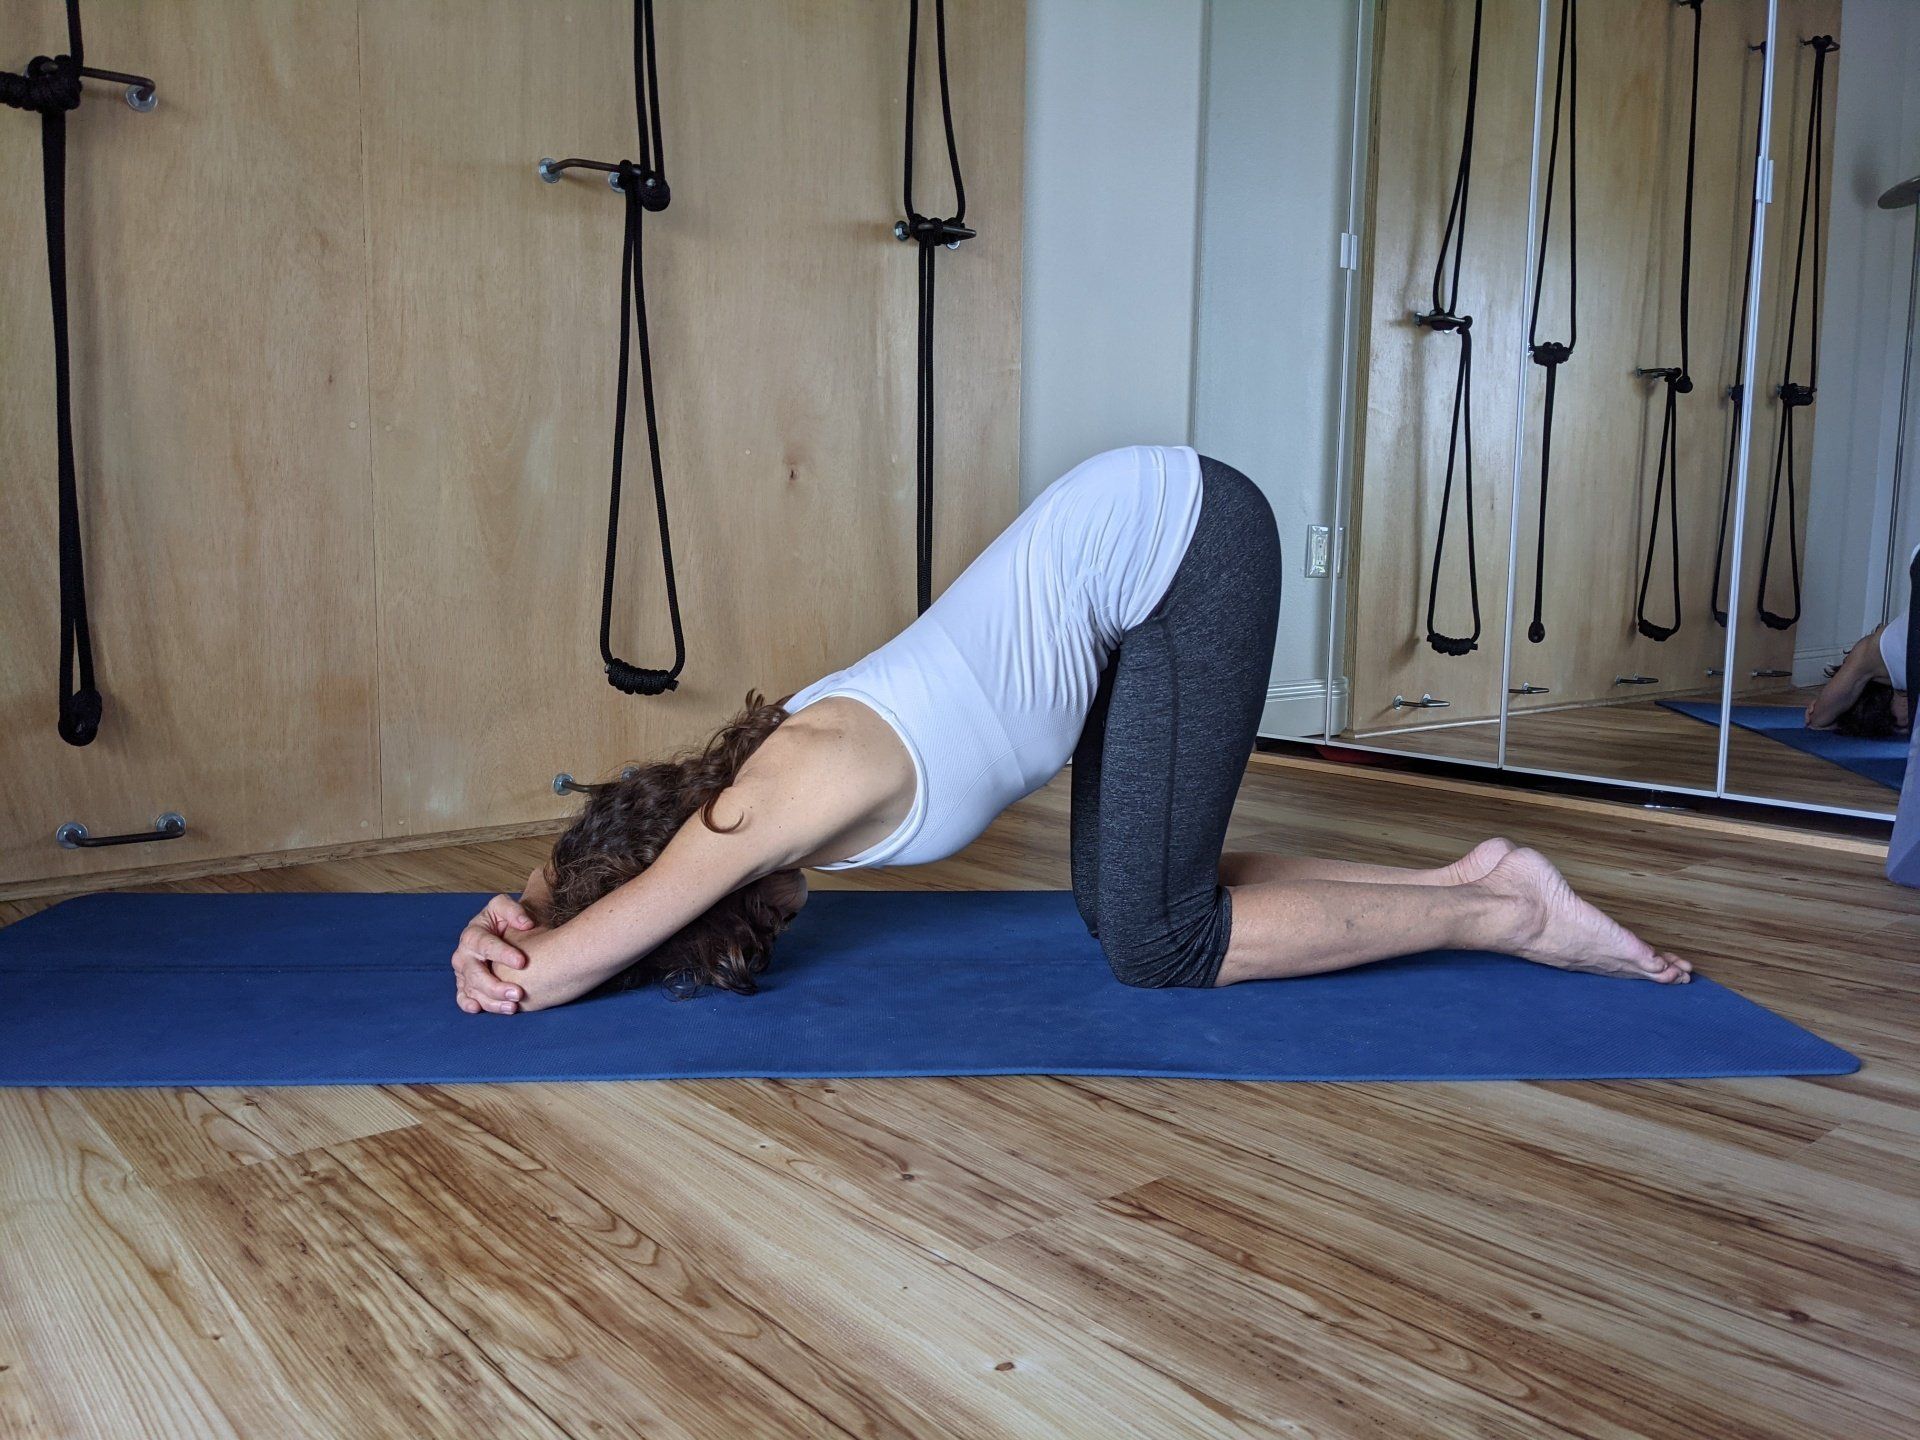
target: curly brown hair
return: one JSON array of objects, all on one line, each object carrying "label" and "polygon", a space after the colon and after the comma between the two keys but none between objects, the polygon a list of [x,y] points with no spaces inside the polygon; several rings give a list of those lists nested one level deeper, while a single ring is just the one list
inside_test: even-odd
[{"label": "curly brown hair", "polygon": [[[665,761],[628,767],[615,779],[589,786],[583,813],[557,839],[546,869],[551,895],[540,917],[547,925],[560,925],[650,866],[680,827],[697,811],[710,830],[725,831],[714,820],[714,804],[750,756],[788,716],[783,704],[749,691],[742,710],[698,749]],[[619,989],[659,982],[682,999],[708,986],[752,995],[770,959],[773,942],[798,912],[805,893],[798,871],[784,870],[762,877],[725,897],[615,979]]]}]

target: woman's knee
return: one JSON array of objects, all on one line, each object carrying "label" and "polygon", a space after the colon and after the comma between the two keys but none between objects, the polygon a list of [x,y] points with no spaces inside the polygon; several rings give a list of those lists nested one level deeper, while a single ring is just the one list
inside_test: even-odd
[{"label": "woman's knee", "polygon": [[1230,903],[1223,888],[1200,913],[1180,924],[1169,915],[1149,918],[1103,915],[1095,932],[1115,977],[1123,984],[1143,988],[1207,988],[1214,984],[1226,950],[1230,927]]}]

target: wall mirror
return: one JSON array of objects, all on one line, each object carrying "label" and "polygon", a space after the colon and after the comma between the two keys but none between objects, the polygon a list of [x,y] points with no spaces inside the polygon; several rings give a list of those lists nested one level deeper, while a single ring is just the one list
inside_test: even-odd
[{"label": "wall mirror", "polygon": [[1914,294],[1919,285],[1920,8],[1868,0],[1478,0],[1379,0],[1367,14],[1354,221],[1357,272],[1348,314],[1349,419],[1340,513],[1348,541],[1327,640],[1334,684],[1325,737],[1341,744],[1664,790],[1737,796],[1865,815],[1891,814],[1904,770],[1905,734],[1885,734],[1888,688],[1843,717],[1807,710],[1846,655],[1879,654],[1874,632],[1909,607],[1907,564],[1920,539],[1911,463],[1902,470]]},{"label": "wall mirror", "polygon": [[[1920,537],[1909,475],[1897,475],[1916,259],[1913,117],[1920,114],[1920,20],[1909,7],[1848,0],[1782,0],[1773,55],[1773,188],[1761,280],[1739,585],[1726,772],[1727,793],[1816,808],[1885,815],[1894,810],[1909,751],[1888,689],[1877,683],[1878,629],[1909,606],[1907,559]],[[1810,714],[1830,673],[1852,650],[1864,684],[1858,704],[1843,708],[1836,692]]]},{"label": "wall mirror", "polygon": [[1514,768],[1593,776],[1663,788],[1711,792],[1716,787],[1724,633],[1713,598],[1720,519],[1737,492],[1746,280],[1753,255],[1753,188],[1765,76],[1766,0],[1718,0],[1696,6],[1665,0],[1617,0],[1604,6],[1550,0],[1535,192],[1534,298],[1529,314],[1524,437],[1515,499],[1516,591],[1510,638],[1506,763]]},{"label": "wall mirror", "polygon": [[1349,462],[1344,490],[1347,547],[1334,659],[1346,683],[1346,704],[1330,708],[1329,738],[1376,748],[1488,764],[1498,762],[1510,551],[1509,505],[1516,424],[1517,352],[1522,335],[1540,14],[1538,0],[1486,0],[1444,6],[1424,0],[1385,0],[1372,11],[1358,270],[1350,312]]}]

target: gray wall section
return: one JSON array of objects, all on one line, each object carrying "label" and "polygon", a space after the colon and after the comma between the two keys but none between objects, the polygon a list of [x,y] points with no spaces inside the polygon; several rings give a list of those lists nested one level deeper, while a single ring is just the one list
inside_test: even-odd
[{"label": "gray wall section", "polygon": [[1193,404],[1195,446],[1254,477],[1274,504],[1287,572],[1264,732],[1276,735],[1318,732],[1324,717],[1327,627],[1333,581],[1304,578],[1308,526],[1329,523],[1334,510],[1344,285],[1338,259],[1347,201],[1357,0],[1212,0],[1207,66]]},{"label": "gray wall section", "polygon": [[1197,190],[1205,0],[1029,0],[1026,140],[1021,478],[1024,501],[1090,454],[1129,443],[1184,444],[1190,440]]},{"label": "gray wall section", "polygon": [[1129,443],[1190,443],[1252,475],[1274,503],[1289,566],[1266,730],[1276,735],[1318,729],[1323,704],[1329,583],[1302,578],[1306,527],[1332,516],[1340,347],[1338,239],[1345,218],[1356,0],[1029,0],[1022,430],[1023,500],[1093,452]]},{"label": "gray wall section", "polygon": [[[1796,678],[1811,680],[1881,617],[1888,503],[1891,494],[1914,211],[1882,212],[1875,203],[1884,189],[1920,171],[1920,5],[1911,0],[1845,0],[1842,16],[1819,387],[1810,490],[1804,615],[1796,642]],[[1903,556],[1920,539],[1920,419],[1910,413],[1901,527]],[[1768,244],[1792,246],[1798,201],[1798,177],[1777,173]],[[1749,506],[1766,504],[1774,438],[1768,431],[1752,453]]]}]

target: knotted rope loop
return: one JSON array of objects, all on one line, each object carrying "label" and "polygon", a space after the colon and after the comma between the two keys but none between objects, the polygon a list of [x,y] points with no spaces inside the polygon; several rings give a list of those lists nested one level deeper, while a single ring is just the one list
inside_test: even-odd
[{"label": "knotted rope loop", "polygon": [[78,748],[94,741],[105,710],[95,677],[88,616],[76,456],[73,431],[66,251],[67,116],[81,105],[85,60],[78,0],[67,0],[68,54],[34,57],[24,74],[0,72],[0,104],[40,116],[44,220],[54,352],[60,672],[57,732],[63,741]]},{"label": "knotted rope loop", "polygon": [[915,206],[913,193],[920,0],[910,0],[904,116],[903,219],[894,226],[896,238],[918,242],[918,303],[916,359],[916,606],[923,614],[932,602],[932,585],[935,461],[935,427],[934,382],[936,297],[935,260],[939,247],[955,248],[978,233],[965,225],[966,197],[952,112],[948,70],[944,0],[934,0],[936,65],[946,149],[955,197],[955,213],[946,218],[924,216]]},{"label": "knotted rope loop", "polygon": [[671,202],[671,189],[663,175],[623,159],[617,166],[618,187],[623,195],[635,199],[645,211],[656,213],[665,210]]},{"label": "knotted rope loop", "polygon": [[[1820,319],[1821,219],[1823,205],[1826,66],[1828,57],[1840,48],[1831,35],[1820,35],[1802,43],[1814,53],[1799,220],[1782,379],[1776,391],[1781,413],[1761,563],[1755,591],[1757,616],[1770,629],[1783,632],[1796,624],[1801,616],[1803,590],[1796,521],[1798,511],[1795,454],[1796,442],[1795,411],[1813,406],[1817,389]],[[1788,615],[1773,611],[1767,602],[1775,538],[1784,497],[1793,610]],[[1808,255],[1809,217],[1813,232],[1812,255],[1814,275],[1809,287],[1808,368],[1804,383],[1793,378]]]},{"label": "knotted rope loop", "polygon": [[635,666],[616,658],[605,661],[605,672],[611,685],[623,694],[647,696],[657,696],[677,688],[677,676],[675,671],[652,669]]},{"label": "knotted rope loop", "polygon": [[[1648,531],[1647,547],[1636,608],[1636,626],[1639,634],[1662,643],[1678,632],[1683,622],[1680,570],[1678,510],[1679,458],[1679,397],[1691,393],[1695,387],[1690,372],[1690,321],[1702,25],[1700,0],[1675,0],[1678,7],[1691,11],[1693,36],[1684,189],[1678,319],[1680,359],[1678,366],[1642,369],[1641,376],[1664,380],[1666,391],[1654,495]],[[1669,536],[1672,624],[1660,624],[1647,616],[1646,606],[1662,522],[1661,499],[1667,502],[1666,526]]]},{"label": "knotted rope loop", "polygon": [[0,106],[43,115],[59,114],[76,110],[82,101],[82,79],[79,62],[70,55],[52,56],[35,56],[29,63],[24,73],[0,72]]},{"label": "knotted rope loop", "polygon": [[[1477,113],[1485,0],[1475,0],[1460,151],[1441,243],[1432,276],[1431,303],[1427,311],[1413,316],[1417,325],[1436,333],[1457,335],[1459,344],[1444,482],[1431,562],[1425,625],[1427,643],[1438,654],[1461,657],[1476,649],[1483,629],[1478,582],[1472,442],[1472,316],[1460,314],[1460,283],[1464,258]],[[1438,626],[1438,590],[1457,473],[1460,479],[1465,516],[1468,581],[1472,634],[1460,637],[1446,635]]]},{"label": "knotted rope loop", "polygon": [[[611,686],[625,695],[657,696],[675,689],[687,656],[674,566],[654,386],[643,257],[644,214],[665,209],[671,194],[666,182],[655,55],[652,0],[635,0],[633,21],[635,98],[640,162],[620,161],[615,172],[625,203],[615,415],[599,638],[604,671]],[[668,611],[675,657],[666,671],[637,666],[614,655],[611,639],[625,449],[632,342],[638,336],[642,396]]]}]

